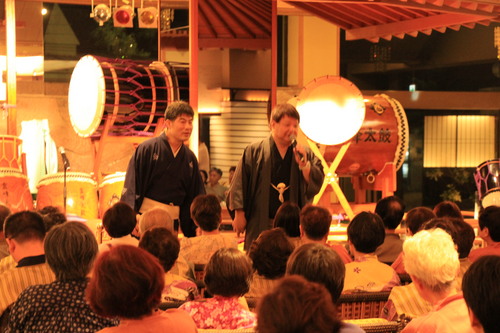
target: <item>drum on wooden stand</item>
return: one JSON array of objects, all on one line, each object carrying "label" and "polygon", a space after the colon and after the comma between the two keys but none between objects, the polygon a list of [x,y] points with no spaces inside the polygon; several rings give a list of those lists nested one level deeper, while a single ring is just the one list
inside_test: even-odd
[{"label": "drum on wooden stand", "polygon": [[28,183],[27,178],[20,170],[12,168],[0,168],[0,203],[8,206],[12,213],[25,210],[33,210],[33,202]]},{"label": "drum on wooden stand", "polygon": [[22,140],[16,136],[6,135],[0,135],[0,168],[8,168],[22,170],[22,160],[21,155],[19,150]]},{"label": "drum on wooden stand", "polygon": [[110,59],[88,55],[81,58],[75,67],[71,78],[68,97],[68,108],[72,125],[76,133],[83,137],[99,137],[103,131],[106,119],[111,123],[108,134],[116,136],[152,136],[156,128],[159,119],[163,118],[165,110],[169,103],[179,100],[189,101],[189,84],[188,65],[179,63],[147,62],[132,61],[121,59]]},{"label": "drum on wooden stand", "polygon": [[493,205],[500,206],[500,159],[495,159],[493,160],[489,160],[482,163],[477,167],[474,176],[478,193],[478,198],[483,208]]},{"label": "drum on wooden stand", "polygon": [[[88,219],[94,219],[98,218],[98,207],[97,188],[96,183],[89,174],[78,172],[66,172],[66,179],[67,193],[66,212]],[[37,199],[37,209],[41,209],[48,206],[64,207],[64,175],[61,171],[60,173],[51,174],[44,177],[40,180],[37,186],[38,190]]]},{"label": "drum on wooden stand", "polygon": [[116,172],[116,173],[105,176],[99,186],[99,210],[100,216],[102,219],[104,212],[117,202],[120,200],[121,195],[124,185],[125,176],[126,172]]}]

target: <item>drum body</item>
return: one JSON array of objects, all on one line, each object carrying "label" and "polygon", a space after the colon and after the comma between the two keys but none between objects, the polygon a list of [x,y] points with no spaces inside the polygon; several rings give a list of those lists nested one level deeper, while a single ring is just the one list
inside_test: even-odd
[{"label": "drum body", "polygon": [[68,108],[72,125],[76,133],[83,137],[100,137],[107,119],[110,123],[108,135],[123,136],[152,136],[156,128],[159,119],[164,117],[164,113],[169,103],[179,100],[189,101],[189,79],[188,68],[187,64],[155,62],[150,63],[118,59],[109,59],[88,55],[81,58],[75,67],[71,78],[68,97]]},{"label": "drum body", "polygon": [[[97,188],[96,183],[89,174],[76,172],[67,172],[66,177],[67,196],[66,209],[66,213],[70,213],[88,219],[96,219],[98,216],[98,207]],[[38,190],[37,201],[37,209],[41,209],[48,206],[64,207],[64,173],[55,173],[44,177],[40,180],[37,186]]]},{"label": "drum body", "polygon": [[[377,95],[375,96],[364,96],[366,109],[365,118],[361,127],[357,134],[350,140],[351,144],[339,165],[336,171],[337,175],[342,176],[377,175],[384,167],[389,162],[393,162],[397,171],[404,162],[405,156],[408,149],[409,130],[406,116],[403,108],[398,101],[385,95]],[[342,145],[326,146],[324,157],[327,162],[332,162],[339,151]],[[338,124],[332,124],[332,131],[335,131],[335,126],[342,126],[340,119]]]},{"label": "drum body", "polygon": [[111,174],[104,177],[99,187],[99,209],[100,217],[102,218],[106,210],[119,201],[121,196],[124,185],[125,176],[125,172],[116,172],[118,173]]},{"label": "drum body", "polygon": [[22,166],[22,162],[20,153],[19,149],[22,142],[22,140],[16,136],[6,135],[0,135],[0,168],[8,168],[21,170]]},{"label": "drum body", "polygon": [[0,202],[8,207],[11,211],[13,213],[25,210],[33,210],[33,200],[29,188],[27,178],[20,170],[12,168],[0,168]]},{"label": "drum body", "polygon": [[500,206],[500,159],[496,159],[492,160],[489,160],[482,163],[477,167],[474,176],[478,193],[478,198],[484,208],[489,206],[494,205]]}]

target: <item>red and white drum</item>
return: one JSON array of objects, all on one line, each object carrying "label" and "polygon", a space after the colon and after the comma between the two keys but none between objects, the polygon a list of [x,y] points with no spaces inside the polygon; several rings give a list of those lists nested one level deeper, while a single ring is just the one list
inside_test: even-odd
[{"label": "red and white drum", "polygon": [[482,163],[477,167],[474,176],[478,193],[478,198],[480,201],[483,208],[493,205],[500,206],[500,159],[496,159],[492,160],[489,160]]},{"label": "red and white drum", "polygon": [[116,136],[152,136],[156,128],[159,119],[164,116],[164,112],[169,103],[179,100],[189,101],[189,77],[187,64],[155,62],[142,62],[123,59],[110,59],[88,55],[81,58],[75,67],[70,82],[68,98],[68,106],[71,123],[76,133],[83,137],[99,137],[104,128],[105,119],[111,123],[108,134]]},{"label": "red and white drum", "polygon": [[[402,106],[398,101],[384,94],[372,96],[364,96],[366,109],[365,117],[360,129],[351,140],[350,146],[335,172],[340,176],[376,175],[382,170],[387,162],[393,162],[397,171],[404,162],[409,143],[409,129],[406,115]],[[332,162],[342,145],[336,145],[334,146],[327,146],[324,155],[326,162]],[[337,124],[331,124],[331,130],[334,131],[336,126],[342,126],[342,119],[338,119]]]},{"label": "red and white drum", "polygon": [[[89,174],[78,172],[67,172],[66,177],[67,196],[66,207],[66,213],[70,213],[88,219],[94,219],[98,218],[98,210],[97,185],[95,181]],[[41,209],[48,206],[64,207],[64,173],[56,173],[45,176],[41,179],[37,186],[38,190],[37,199],[37,209]]]},{"label": "red and white drum", "polygon": [[22,160],[20,152],[20,145],[22,144],[22,140],[16,136],[6,135],[0,135],[0,168],[9,168],[21,170],[22,166]]},{"label": "red and white drum", "polygon": [[120,200],[121,195],[124,185],[125,176],[126,172],[116,172],[116,173],[105,176],[99,186],[99,209],[100,217],[102,218],[105,211],[113,205]]},{"label": "red and white drum", "polygon": [[8,207],[13,213],[16,212],[26,210],[33,210],[33,202],[28,183],[27,178],[20,170],[12,168],[0,168],[0,202]]}]

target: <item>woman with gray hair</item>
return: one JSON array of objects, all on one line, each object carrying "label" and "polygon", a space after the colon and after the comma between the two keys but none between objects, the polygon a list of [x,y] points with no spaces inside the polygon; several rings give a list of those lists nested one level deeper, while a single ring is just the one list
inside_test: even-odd
[{"label": "woman with gray hair", "polygon": [[420,231],[410,238],[406,240],[403,246],[405,268],[422,297],[433,305],[433,309],[426,315],[413,319],[402,332],[406,333],[419,332],[473,332],[470,322],[466,304],[462,295],[457,293],[454,282],[458,273],[460,265],[457,251],[450,235],[442,229],[433,229]]},{"label": "woman with gray hair", "polygon": [[118,321],[102,317],[96,314],[85,301],[84,297],[89,275],[98,252],[98,246],[94,236],[87,226],[79,222],[67,222],[62,224],[54,226],[47,235],[44,242],[44,249],[47,262],[56,277],[56,281],[45,285],[34,285],[24,290],[12,307],[8,324],[8,332],[94,332],[103,328],[117,325]]}]

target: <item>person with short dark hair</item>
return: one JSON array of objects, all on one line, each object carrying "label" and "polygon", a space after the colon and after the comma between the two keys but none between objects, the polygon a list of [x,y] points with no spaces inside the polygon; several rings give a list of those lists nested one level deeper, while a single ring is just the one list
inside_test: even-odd
[{"label": "person with short dark hair", "polygon": [[53,226],[61,224],[67,221],[66,215],[57,207],[53,206],[45,206],[45,207],[37,211],[43,217],[46,228],[46,232],[49,232],[50,230]]},{"label": "person with short dark hair", "polygon": [[486,255],[478,258],[470,267],[463,277],[462,285],[463,295],[468,308],[471,325],[476,332],[493,333],[497,333],[500,327],[500,317],[497,312],[500,307],[500,256],[490,255]]},{"label": "person with short dark hair", "polygon": [[375,213],[380,216],[384,224],[386,236],[383,243],[379,246],[375,252],[379,261],[389,264],[392,264],[401,253],[402,251],[402,246],[403,242],[395,231],[402,221],[404,214],[405,206],[403,201],[396,196],[389,196],[383,198],[377,202],[375,209]]},{"label": "person with short dark hair", "polygon": [[304,277],[296,275],[293,275],[283,278],[273,291],[263,297],[257,308],[258,321],[257,330],[260,333],[285,333],[290,332],[313,333],[360,333],[365,331],[354,325],[346,323],[342,323],[338,317],[336,308],[328,292],[322,284],[308,281]]},{"label": "person with short dark hair", "polygon": [[284,231],[280,228],[276,228],[264,231],[259,236],[252,244],[249,250],[248,255],[252,260],[254,272],[252,282],[250,289],[246,295],[248,297],[261,297],[273,289],[279,279],[285,274],[287,261],[294,248],[293,244],[289,241]]},{"label": "person with short dark hair", "polygon": [[162,301],[179,301],[192,300],[198,297],[198,291],[195,283],[188,279],[172,272],[171,270],[179,256],[180,244],[176,236],[169,230],[165,228],[154,228],[147,231],[142,235],[139,243],[139,247],[144,249],[155,256],[163,267],[165,272],[165,286],[162,295]]},{"label": "person with short dark hair", "polygon": [[9,256],[9,252],[7,243],[4,236],[3,228],[5,219],[11,214],[10,210],[6,205],[0,204],[0,259],[2,259]]},{"label": "person with short dark hair", "polygon": [[223,174],[222,170],[218,168],[214,167],[210,169],[207,185],[206,183],[205,187],[206,193],[215,195],[219,201],[220,202],[225,201],[226,197],[226,195],[227,187],[219,183],[220,180]]},{"label": "person with short dark hair", "polygon": [[133,210],[126,202],[117,202],[105,211],[102,221],[103,227],[112,239],[109,241],[100,245],[98,250],[103,251],[107,251],[110,247],[118,245],[127,245],[138,246],[138,240],[131,235],[137,223],[135,212]]},{"label": "person with short dark hair", "polygon": [[485,247],[472,250],[469,255],[469,259],[472,263],[482,256],[489,255],[500,255],[500,206],[489,206],[483,210],[479,217],[478,223],[479,225],[479,230],[478,234],[484,241],[486,245]]},{"label": "person with short dark hair", "polygon": [[187,260],[195,264],[207,264],[209,259],[216,250],[224,247],[237,248],[237,242],[236,238],[227,234],[220,233],[219,228],[222,218],[222,212],[220,204],[215,195],[211,194],[197,196],[191,205],[191,214],[193,220],[200,230],[200,235],[192,238],[183,238],[181,241],[181,247],[180,254]]},{"label": "person with short dark hair", "polygon": [[111,318],[116,317],[121,320],[118,326],[104,329],[100,331],[104,333],[123,332],[145,333],[150,332],[173,332],[177,333],[196,332],[196,327],[189,315],[180,309],[171,309],[167,311],[155,311],[160,303],[164,284],[164,271],[159,262],[153,255],[144,250],[134,246],[126,245],[118,245],[99,255],[96,261],[92,277],[86,291],[86,298],[93,310],[99,315]]},{"label": "person with short dark hair", "polygon": [[319,283],[325,286],[330,293],[334,303],[336,303],[344,287],[345,271],[345,266],[342,260],[338,254],[328,246],[316,243],[308,243],[296,248],[289,258],[286,269],[286,275],[300,275],[304,277],[309,281]]},{"label": "person with short dark hair", "polygon": [[[406,220],[405,218],[406,226],[406,235],[411,236],[420,230],[425,223],[436,217],[436,216],[432,210],[426,207],[417,207],[410,210],[406,215]],[[403,253],[400,253],[396,260],[390,266],[399,274],[406,274],[406,270],[404,268]]]},{"label": "person with short dark hair", "polygon": [[332,217],[329,211],[323,207],[309,204],[304,206],[300,214],[300,220],[301,242],[302,244],[311,243],[315,243],[324,244],[332,248],[341,258],[344,263],[353,262],[351,257],[343,245],[339,244],[327,244],[327,243]]},{"label": "person with short dark hair", "polygon": [[89,275],[98,252],[98,246],[94,236],[88,227],[79,222],[69,222],[52,227],[47,235],[44,244],[46,259],[48,264],[56,276],[56,281],[46,284],[30,286],[23,291],[12,307],[8,324],[9,332],[71,332],[88,330],[94,332],[103,328],[117,325],[119,321],[98,316],[85,301],[84,297]]},{"label": "person with short dark hair", "polygon": [[376,214],[369,212],[361,212],[354,217],[347,227],[348,242],[351,254],[354,256],[354,262],[346,264],[346,276],[344,286],[344,292],[357,290],[366,291],[380,291],[389,290],[393,287],[400,284],[400,280],[396,272],[389,266],[379,261],[374,251],[383,243],[385,236],[385,229],[381,218]]},{"label": "person with short dark hair", "polygon": [[11,255],[17,266],[9,268],[4,271],[0,274],[0,315],[6,310],[9,305],[13,303],[24,289],[32,285],[50,283],[55,280],[54,274],[46,262],[45,254],[44,250],[45,226],[43,219],[40,214],[30,211],[21,211],[8,216],[4,224],[4,233],[9,249]]},{"label": "person with short dark hair", "polygon": [[251,144],[246,147],[236,169],[235,175],[229,190],[228,205],[231,210],[235,210],[235,217],[233,221],[233,228],[238,235],[245,232],[245,241],[244,247],[247,251],[252,243],[262,231],[270,229],[277,210],[284,201],[291,201],[302,207],[313,200],[314,196],[319,192],[323,183],[324,173],[321,162],[310,149],[298,144],[295,139],[298,133],[300,115],[293,105],[285,103],[275,105],[271,112],[270,119],[271,135],[267,138]]},{"label": "person with short dark hair", "polygon": [[205,276],[204,281],[207,289],[214,297],[201,300],[184,303],[180,308],[186,311],[190,314],[199,329],[229,329],[248,328],[253,327],[256,323],[256,319],[255,314],[247,310],[239,303],[238,298],[242,296],[249,290],[249,286],[252,276],[252,268],[250,259],[243,253],[236,249],[230,248],[223,248],[218,250],[213,254],[205,268]]},{"label": "person with short dark hair", "polygon": [[435,206],[433,210],[436,215],[437,218],[453,218],[462,219],[463,221],[463,216],[460,209],[457,204],[451,201],[442,201]]},{"label": "person with short dark hair", "polygon": [[291,242],[294,246],[298,246],[300,242],[300,209],[298,205],[292,202],[286,201],[279,207],[276,213],[273,223],[273,228],[282,228]]},{"label": "person with short dark hair", "polygon": [[136,213],[143,212],[155,206],[162,206],[169,210],[173,219],[176,223],[176,231],[179,223],[185,237],[196,237],[196,227],[190,216],[190,206],[193,199],[198,195],[206,192],[202,181],[196,156],[184,143],[190,139],[193,128],[194,109],[187,103],[180,101],[169,103],[165,112],[165,129],[160,136],[152,138],[140,144],[137,148],[129,163],[125,177],[123,193],[121,199],[132,207]]}]

